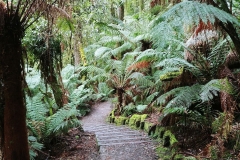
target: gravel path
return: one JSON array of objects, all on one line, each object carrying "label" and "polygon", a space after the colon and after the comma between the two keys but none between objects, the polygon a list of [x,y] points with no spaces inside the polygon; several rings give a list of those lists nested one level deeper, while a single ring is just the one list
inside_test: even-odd
[{"label": "gravel path", "polygon": [[107,115],[111,112],[112,106],[110,102],[104,102],[99,104],[94,105],[91,114],[90,114],[82,119],[82,124],[84,131],[95,133],[97,138],[100,154],[100,160],[156,160],[158,159],[154,151],[155,147],[154,143],[143,131],[133,130],[126,126],[118,126],[111,124],[107,123],[106,120]]}]

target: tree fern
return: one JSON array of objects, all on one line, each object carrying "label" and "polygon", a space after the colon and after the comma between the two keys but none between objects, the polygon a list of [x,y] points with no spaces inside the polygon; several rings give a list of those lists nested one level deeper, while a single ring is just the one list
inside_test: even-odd
[{"label": "tree fern", "polygon": [[239,25],[240,24],[236,18],[229,14],[211,5],[207,5],[206,3],[200,3],[196,1],[186,1],[175,5],[156,20],[157,25],[153,28],[152,33],[154,43],[156,47],[161,46],[161,40],[160,36],[165,38],[176,37],[180,34],[184,34],[185,33],[184,29],[186,29],[184,27],[196,25],[200,24],[200,20],[207,24],[209,22],[213,24],[217,20],[218,20],[224,23],[231,23]]}]

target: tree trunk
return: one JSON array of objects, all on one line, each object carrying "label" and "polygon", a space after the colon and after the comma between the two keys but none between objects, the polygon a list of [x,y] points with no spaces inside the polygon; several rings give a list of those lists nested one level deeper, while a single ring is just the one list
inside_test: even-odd
[{"label": "tree trunk", "polygon": [[224,29],[229,35],[232,40],[238,55],[240,56],[240,38],[239,38],[237,33],[236,28],[234,28],[233,24],[232,24],[228,22],[226,25],[226,28],[222,22],[222,25],[221,25]]},{"label": "tree trunk", "polygon": [[27,132],[26,123],[26,110],[23,98],[22,77],[21,73],[24,66],[21,66],[22,52],[21,43],[21,39],[23,35],[19,16],[16,14],[4,14],[4,24],[0,29],[3,31],[0,35],[0,54],[2,75],[0,77],[2,77],[2,83],[4,103],[4,139],[3,155],[5,160],[29,160],[29,153]]},{"label": "tree trunk", "polygon": [[50,86],[53,92],[54,98],[59,108],[62,108],[64,103],[63,96],[63,92],[61,88],[61,86],[58,82],[57,78],[55,74],[55,72],[53,72],[51,76],[48,79],[48,83]]},{"label": "tree trunk", "polygon": [[118,20],[119,18],[122,22],[124,19],[124,5],[122,2],[118,7]]},{"label": "tree trunk", "polygon": [[110,1],[110,12],[112,17],[115,18],[116,16],[116,14],[113,2],[114,1]]},{"label": "tree trunk", "polygon": [[122,106],[123,102],[123,94],[124,92],[122,88],[117,88],[117,91],[118,103],[116,115],[120,115],[121,113]]},{"label": "tree trunk", "polygon": [[75,67],[78,67],[80,63],[80,56],[79,49],[78,45],[79,47],[79,43],[77,39],[78,38],[74,39],[75,40],[74,45],[74,63]]},{"label": "tree trunk", "polygon": [[[4,121],[4,113],[3,115],[4,109],[4,100],[3,89],[3,85],[2,70],[1,66],[2,62],[0,58],[0,154],[2,154],[4,144],[3,143],[3,137],[4,139],[3,134],[4,136],[3,132],[4,130],[3,131]],[[0,53],[1,56],[1,52]],[[1,51],[1,48],[0,50]]]},{"label": "tree trunk", "polygon": [[[232,114],[234,113],[234,109],[235,109],[237,105],[235,100],[234,96],[229,94],[225,92],[220,92],[220,96],[221,108],[224,112],[228,112]],[[224,65],[220,67],[218,73],[218,78],[224,79],[222,78],[227,78],[228,81],[232,84],[236,84],[237,81],[235,77],[231,71],[227,66]]]}]

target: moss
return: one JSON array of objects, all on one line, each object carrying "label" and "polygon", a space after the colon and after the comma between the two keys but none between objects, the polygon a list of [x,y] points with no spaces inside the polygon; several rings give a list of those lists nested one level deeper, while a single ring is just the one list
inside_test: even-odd
[{"label": "moss", "polygon": [[183,72],[183,66],[182,69],[181,67],[179,71],[169,72],[165,74],[160,76],[160,80],[165,81],[171,80],[176,77],[182,74]]},{"label": "moss", "polygon": [[142,115],[141,116],[141,120],[139,121],[143,122],[144,122],[144,121],[148,116],[148,114],[144,114]]},{"label": "moss", "polygon": [[113,109],[107,118],[107,122],[112,123],[114,123],[115,116],[114,113],[115,113],[115,109]]},{"label": "moss", "polygon": [[175,152],[176,151],[172,150],[169,148],[163,147],[161,144],[157,147],[156,152],[158,156],[159,157],[163,157],[160,159],[165,160],[170,160],[174,154]]},{"label": "moss", "polygon": [[152,126],[153,128],[154,124],[149,122],[145,122],[144,127],[144,131],[148,133],[149,133],[149,131],[151,128]]},{"label": "moss", "polygon": [[136,128],[136,124],[138,120],[140,123],[141,119],[141,115],[133,114],[135,115],[131,115],[133,116],[129,119],[129,124],[128,125],[132,128]]},{"label": "moss", "polygon": [[[165,131],[165,132],[163,137],[164,141],[168,140],[167,141],[169,140],[171,146],[172,146],[176,143],[178,142],[174,135],[172,134],[170,130],[169,130]],[[166,143],[167,143],[167,142],[163,142]]]},{"label": "moss", "polygon": [[217,133],[221,128],[225,118],[226,114],[225,113],[221,113],[219,117],[215,119],[212,123],[212,129],[213,133]]},{"label": "moss", "polygon": [[163,138],[164,134],[166,129],[164,127],[160,127],[159,130],[159,138]]},{"label": "moss", "polygon": [[163,138],[163,135],[165,131],[165,128],[160,126],[156,126],[155,132],[153,136],[153,138]]},{"label": "moss", "polygon": [[120,117],[115,117],[115,121],[116,125],[124,125],[126,121],[128,118],[127,117],[119,116]]},{"label": "moss", "polygon": [[234,87],[229,81],[227,78],[223,78],[225,79],[220,80],[220,86],[217,87],[219,87],[226,92],[230,94],[235,94],[236,93]]},{"label": "moss", "polygon": [[210,147],[211,158],[215,160],[216,159],[220,159],[220,157],[218,157],[219,153],[220,152],[216,146],[210,146],[209,149]]},{"label": "moss", "polygon": [[129,123],[130,118],[127,118],[125,122],[125,125],[128,125]]}]

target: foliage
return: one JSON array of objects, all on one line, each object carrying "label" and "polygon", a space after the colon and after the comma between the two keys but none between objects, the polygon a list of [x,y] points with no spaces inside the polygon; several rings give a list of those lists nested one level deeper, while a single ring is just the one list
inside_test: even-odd
[{"label": "foliage", "polygon": [[[152,31],[152,35],[155,47],[159,50],[169,47],[174,47],[176,50],[178,45],[172,45],[171,43],[176,40],[185,41],[185,37],[189,38],[192,32],[191,30],[201,22],[206,23],[215,24],[216,21],[220,21],[224,23],[224,24],[231,23],[239,25],[238,20],[233,16],[228,13],[224,12],[224,11],[213,6],[205,3],[200,3],[196,1],[186,1],[175,5],[162,15],[159,15],[155,20],[155,26]],[[177,43],[172,43],[175,44]]]},{"label": "foliage", "polygon": [[[64,107],[59,109],[55,102],[53,98],[52,92],[50,88],[45,88],[43,81],[41,81],[39,72],[32,68],[28,68],[29,73],[27,75],[26,80],[28,85],[28,89],[31,94],[26,96],[27,112],[27,124],[29,132],[31,148],[30,152],[33,157],[35,156],[35,150],[40,150],[42,146],[41,143],[49,143],[53,138],[67,132],[71,128],[80,126],[80,123],[77,117],[81,116],[80,112],[84,115],[85,109],[77,108],[76,107],[78,104],[79,106],[86,102],[86,97],[84,97],[85,92],[80,91],[78,94],[77,90],[70,96],[70,100],[76,100],[79,95],[78,101],[75,101],[75,103],[67,103]],[[70,77],[72,76],[66,74],[65,77]]]},{"label": "foliage", "polygon": [[[83,116],[90,111],[88,102],[93,101],[109,100],[109,98],[117,99],[115,106],[117,107],[112,114],[112,118],[119,116],[118,123],[122,123],[122,115],[127,117],[132,115],[149,112],[152,106],[160,107],[161,114],[158,122],[163,126],[172,126],[165,136],[171,136],[171,145],[177,141],[174,136],[182,136],[189,141],[194,135],[187,135],[187,129],[196,130],[200,128],[205,132],[219,134],[224,130],[222,126],[231,128],[232,120],[231,116],[221,112],[221,94],[226,93],[238,101],[237,93],[239,84],[230,73],[223,77],[219,76],[223,66],[227,66],[227,61],[230,51],[234,52],[232,37],[227,35],[224,26],[231,24],[239,30],[239,20],[229,13],[222,10],[224,6],[217,7],[209,4],[195,1],[185,1],[169,7],[165,13],[166,6],[158,5],[151,9],[146,7],[142,10],[136,6],[135,2],[123,1],[84,1],[73,1],[71,19],[58,19],[52,34],[59,32],[59,36],[50,36],[47,44],[44,33],[48,22],[42,18],[31,26],[26,33],[24,44],[28,52],[28,63],[31,67],[39,65],[39,58],[44,57],[40,62],[43,68],[47,58],[46,53],[49,48],[52,52],[48,56],[56,59],[49,64],[57,64],[51,67],[60,68],[56,62],[61,62],[63,53],[64,62],[72,64],[76,53],[81,56],[80,66],[66,65],[58,76],[62,81],[69,103],[59,110],[54,99],[52,90],[40,80],[40,75],[35,69],[29,68],[26,78],[28,85],[26,92],[28,127],[31,138],[32,150],[30,154],[34,155],[34,142],[50,141],[52,137],[64,133],[71,127],[79,126],[77,116]],[[124,20],[117,19],[117,9],[123,2],[126,8]],[[233,1],[233,13],[239,13],[238,1]],[[133,116],[129,123],[133,125],[139,117]],[[224,133],[226,140],[229,135],[231,129]],[[36,150],[41,149],[40,145],[36,144]],[[234,75],[239,75],[239,71],[235,70]],[[239,137],[235,148],[239,147]],[[220,149],[212,144],[214,150]],[[221,22],[223,27],[218,27]],[[81,48],[81,54],[77,52]],[[82,52],[86,53],[83,58]],[[145,5],[150,2],[146,0]]]},{"label": "foliage", "polygon": [[33,159],[37,156],[37,152],[35,151],[38,151],[42,149],[43,148],[43,144],[42,144],[38,142],[36,137],[32,136],[28,136],[29,146],[30,144],[30,151],[29,149],[30,155],[30,159],[33,160],[35,160]]}]

